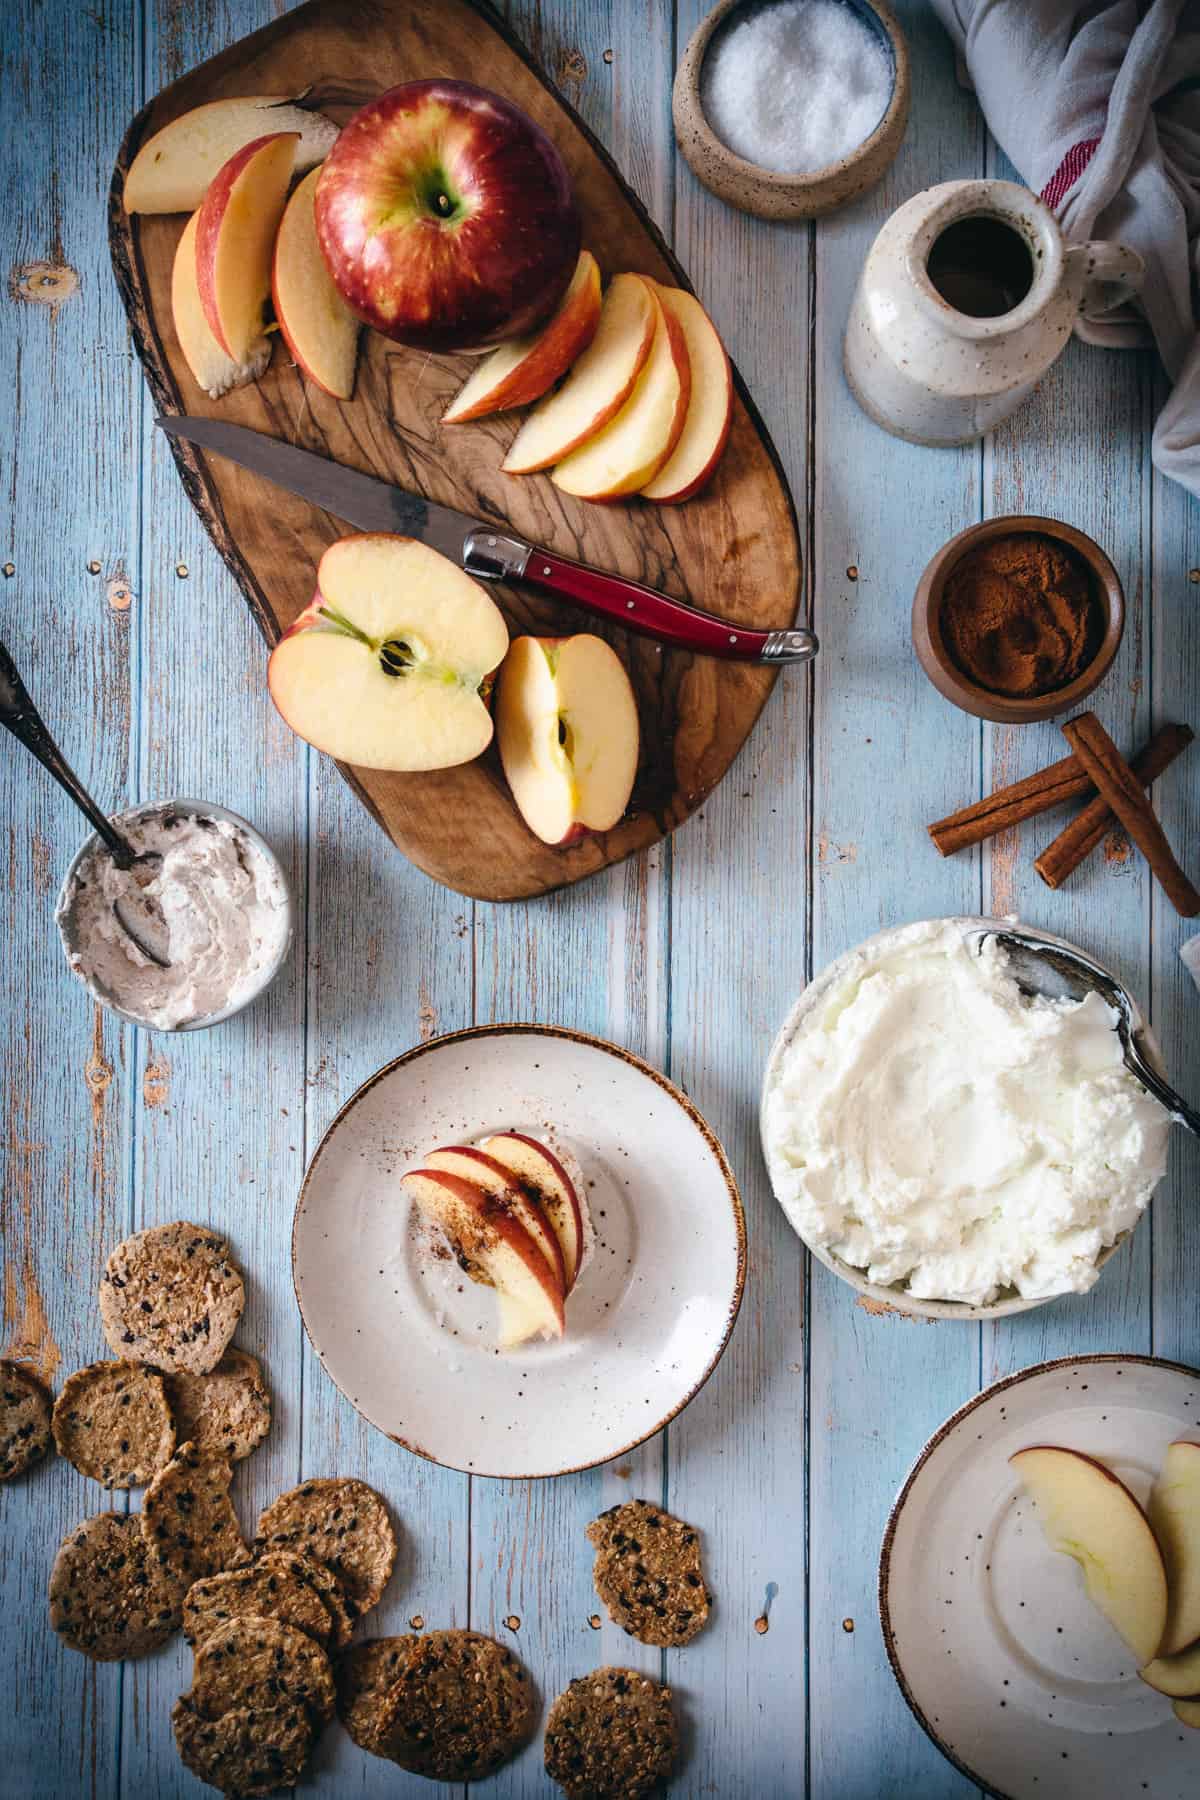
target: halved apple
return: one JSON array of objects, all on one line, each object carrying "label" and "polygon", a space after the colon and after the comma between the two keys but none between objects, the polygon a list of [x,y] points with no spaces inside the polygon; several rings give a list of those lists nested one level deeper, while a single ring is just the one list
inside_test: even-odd
[{"label": "halved apple", "polygon": [[689,358],[691,383],[687,414],[679,439],[669,458],[641,491],[644,498],[664,504],[680,503],[696,494],[712,476],[726,446],[732,422],[733,392],[731,364],[714,326],[700,303],[687,291],[658,285],[658,297],[666,311],[674,316],[684,335]]},{"label": "halved apple", "polygon": [[562,1338],[565,1326],[561,1291],[555,1291],[550,1270],[540,1250],[511,1213],[496,1207],[477,1185],[452,1174],[421,1169],[404,1175],[401,1185],[422,1214],[442,1229],[467,1274],[495,1288],[501,1299],[501,1346],[507,1348],[537,1336]]},{"label": "halved apple", "polygon": [[465,422],[496,412],[533,404],[567,371],[595,336],[601,309],[599,268],[589,251],[583,249],[564,298],[547,324],[537,334],[513,339],[498,346],[472,374],[443,416],[443,423]]},{"label": "halved apple", "polygon": [[1194,1729],[1200,1729],[1200,1699],[1181,1700],[1174,1701],[1173,1710],[1176,1717],[1185,1725]]},{"label": "halved apple", "polygon": [[1077,1451],[1051,1446],[1034,1446],[1009,1457],[1035,1504],[1050,1546],[1074,1558],[1082,1567],[1089,1596],[1134,1652],[1141,1666],[1151,1662],[1161,1641],[1167,1617],[1167,1581],[1162,1555],[1146,1514],[1125,1484],[1102,1464]]},{"label": "halved apple", "polygon": [[525,1189],[502,1162],[481,1149],[468,1146],[453,1146],[433,1151],[424,1158],[424,1167],[437,1172],[448,1173],[470,1181],[481,1189],[493,1207],[510,1212],[537,1245],[547,1264],[559,1293],[565,1295],[566,1285],[564,1259],[555,1230],[537,1195]]},{"label": "halved apple", "polygon": [[585,1239],[581,1200],[565,1168],[548,1146],[522,1133],[502,1132],[487,1139],[482,1147],[487,1154],[503,1165],[525,1190],[537,1198],[558,1239],[564,1266],[564,1291],[567,1296],[575,1286],[583,1256]]},{"label": "halved apple", "polygon": [[501,467],[508,473],[530,473],[558,462],[607,423],[626,403],[650,354],[660,313],[650,282],[637,274],[618,274],[605,293],[595,335],[559,388],[542,400],[517,434]]},{"label": "halved apple", "polygon": [[1200,1643],[1178,1654],[1157,1657],[1139,1671],[1142,1680],[1157,1691],[1170,1697],[1186,1699],[1200,1697]]},{"label": "halved apple", "polygon": [[623,815],[632,791],[638,764],[639,732],[637,708],[629,678],[618,657],[604,641],[589,633],[562,639],[519,637],[513,641],[500,673],[496,703],[496,723],[501,761],[515,802],[530,829],[546,843],[567,845],[591,830],[608,831]]},{"label": "halved apple", "polygon": [[210,182],[234,153],[266,134],[283,132],[296,134],[293,173],[303,172],[324,159],[338,136],[338,127],[324,115],[288,103],[287,97],[258,96],[215,101],[201,105],[167,124],[141,147],[126,174],[122,198],[127,213],[168,213],[194,210],[201,205]]},{"label": "halved apple", "polygon": [[283,719],[307,742],[344,761],[366,767],[406,771],[445,768],[475,759],[491,740],[493,727],[482,689],[503,657],[509,639],[503,618],[489,596],[450,560],[412,539],[386,534],[365,534],[340,540],[326,549],[318,571],[318,593],[271,653],[268,665],[268,690]]},{"label": "halved apple", "polygon": [[206,319],[220,346],[238,363],[244,362],[263,330],[265,308],[270,295],[272,252],[287,194],[298,136],[294,133],[276,133],[243,146],[221,167],[208,189],[198,212],[196,243],[197,284]]},{"label": "halved apple", "polygon": [[690,367],[684,333],[675,316],[660,303],[655,292],[656,326],[650,354],[625,405],[599,430],[553,468],[551,479],[562,490],[581,498],[603,502],[637,492],[649,483],[671,454],[682,433],[690,397]]},{"label": "halved apple", "polygon": [[212,333],[202,307],[196,279],[195,247],[198,215],[193,214],[186,225],[173,262],[171,295],[173,320],[180,347],[194,378],[201,389],[213,398],[218,398],[232,389],[257,379],[269,364],[272,342],[264,335],[255,340],[246,359],[241,364],[228,355]]},{"label": "halved apple", "polygon": [[300,370],[333,398],[349,399],[353,393],[360,321],[345,306],[319,252],[314,221],[314,195],[320,167],[307,174],[289,198],[280,223],[272,260],[271,291],[279,329]]},{"label": "halved apple", "polygon": [[[1159,1655],[1172,1657],[1200,1639],[1200,1443],[1179,1439],[1168,1446],[1161,1472],[1150,1497],[1149,1516],[1160,1545],[1167,1572],[1169,1597],[1168,1620]],[[1200,1682],[1190,1692],[1200,1693]]]}]

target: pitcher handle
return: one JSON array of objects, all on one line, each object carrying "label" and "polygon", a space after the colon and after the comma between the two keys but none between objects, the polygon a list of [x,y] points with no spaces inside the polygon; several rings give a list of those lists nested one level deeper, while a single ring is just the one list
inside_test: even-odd
[{"label": "pitcher handle", "polygon": [[1073,246],[1067,252],[1068,263],[1073,264],[1082,275],[1080,311],[1086,319],[1094,319],[1111,313],[1137,295],[1142,288],[1145,272],[1144,259],[1135,251],[1118,243],[1096,240]]}]

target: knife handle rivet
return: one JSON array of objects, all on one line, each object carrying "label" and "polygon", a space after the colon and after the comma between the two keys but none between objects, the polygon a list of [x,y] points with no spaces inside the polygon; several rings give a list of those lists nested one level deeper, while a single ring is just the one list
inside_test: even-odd
[{"label": "knife handle rivet", "polygon": [[632,599],[627,602],[627,610],[634,610],[635,603]]},{"label": "knife handle rivet", "polygon": [[487,541],[490,548],[495,548],[497,541],[494,536],[490,536]]},{"label": "knife handle rivet", "polygon": [[738,638],[736,634],[730,634],[728,642],[732,645],[738,643]]},{"label": "knife handle rivet", "polygon": [[549,566],[543,566],[543,575],[548,577],[551,573],[551,570]]}]

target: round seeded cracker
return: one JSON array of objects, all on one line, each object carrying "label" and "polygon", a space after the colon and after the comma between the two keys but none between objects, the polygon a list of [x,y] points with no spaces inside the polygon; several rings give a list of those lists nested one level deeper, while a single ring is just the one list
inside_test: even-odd
[{"label": "round seeded cracker", "polygon": [[386,1754],[381,1747],[379,1731],[382,1704],[421,1639],[413,1635],[400,1635],[362,1641],[349,1649],[338,1660],[335,1670],[338,1716],[353,1741],[363,1749],[377,1755]]},{"label": "round seeded cracker", "polygon": [[670,1776],[678,1754],[678,1728],[671,1704],[671,1689],[652,1679],[629,1669],[606,1667],[571,1682],[552,1706],[545,1733],[544,1760],[546,1771],[571,1800],[643,1800]]},{"label": "round seeded cracker", "polygon": [[325,1651],[305,1633],[272,1617],[248,1615],[223,1622],[196,1650],[191,1691],[187,1697],[196,1712],[213,1720],[236,1708],[303,1707],[315,1723],[323,1724],[332,1718],[335,1708],[335,1687],[331,1665]]},{"label": "round seeded cracker", "polygon": [[251,1798],[294,1786],[303,1772],[313,1740],[313,1725],[302,1707],[285,1705],[266,1709],[234,1708],[212,1721],[196,1711],[186,1695],[177,1700],[171,1715],[175,1738],[182,1762],[198,1779],[230,1796]]},{"label": "round seeded cracker", "polygon": [[641,1642],[657,1647],[680,1647],[689,1643],[708,1622],[711,1600],[703,1576],[699,1535],[691,1526],[647,1502],[635,1499],[609,1509],[587,1527],[587,1536],[596,1549],[593,1585],[615,1623]]},{"label": "round seeded cracker", "polygon": [[423,1635],[383,1700],[378,1719],[378,1752],[405,1769],[432,1779],[451,1782],[484,1780],[510,1759],[529,1739],[535,1723],[535,1695],[528,1673],[509,1649],[476,1632],[449,1629]]},{"label": "round seeded cracker", "polygon": [[[340,1582],[328,1566],[302,1553],[293,1551],[274,1551],[269,1553],[271,1560],[285,1567],[295,1579],[312,1589],[318,1596],[330,1615],[331,1627],[330,1648],[341,1649],[349,1643],[354,1627],[354,1620],[347,1606],[346,1598]],[[267,1561],[265,1554],[260,1560]]]},{"label": "round seeded cracker", "polygon": [[193,1442],[203,1451],[237,1461],[247,1457],[265,1439],[271,1424],[271,1400],[257,1359],[245,1352],[231,1347],[209,1373],[174,1372],[163,1377],[180,1439]]},{"label": "round seeded cracker", "polygon": [[141,1656],[161,1645],[178,1626],[179,1616],[174,1594],[149,1553],[136,1514],[103,1513],[84,1522],[65,1538],[56,1555],[49,1583],[50,1624],[68,1645],[101,1662]]},{"label": "round seeded cracker", "polygon": [[340,1582],[351,1618],[361,1616],[378,1602],[391,1575],[396,1556],[396,1538],[384,1501],[368,1484],[352,1477],[310,1480],[284,1493],[259,1515],[257,1549],[285,1549],[297,1551],[327,1565]]},{"label": "round seeded cracker", "polygon": [[162,1370],[206,1373],[216,1366],[229,1344],[245,1304],[244,1282],[223,1237],[208,1228],[181,1221],[140,1231],[118,1245],[107,1260],[98,1295],[105,1336],[117,1356],[138,1360]]},{"label": "round seeded cracker", "polygon": [[199,1453],[191,1443],[184,1444],[146,1490],[141,1517],[142,1531],[153,1555],[181,1601],[195,1581],[247,1564],[250,1560],[228,1492],[232,1473],[229,1462]]},{"label": "round seeded cracker", "polygon": [[23,1366],[7,1360],[0,1360],[0,1481],[6,1481],[22,1473],[45,1454],[51,1439],[51,1402],[48,1394],[34,1374]]},{"label": "round seeded cracker", "polygon": [[169,1463],[175,1444],[175,1430],[161,1375],[128,1361],[101,1361],[73,1373],[64,1384],[53,1409],[52,1428],[58,1452],[81,1473],[95,1479],[108,1489],[125,1489],[146,1484]]},{"label": "round seeded cracker", "polygon": [[276,1618],[306,1633],[324,1647],[329,1643],[333,1627],[332,1617],[312,1584],[299,1578],[286,1564],[299,1560],[277,1553],[244,1568],[224,1572],[195,1583],[189,1591],[183,1607],[183,1628],[186,1641],[194,1646],[204,1642],[227,1620],[249,1615]]}]

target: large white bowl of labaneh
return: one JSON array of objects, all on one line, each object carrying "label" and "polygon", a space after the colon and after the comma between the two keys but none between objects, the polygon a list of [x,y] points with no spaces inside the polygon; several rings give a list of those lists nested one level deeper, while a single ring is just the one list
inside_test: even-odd
[{"label": "large white bowl of labaneh", "polygon": [[[767,1067],[761,1107],[762,1142],[774,1190],[796,1232],[822,1262],[868,1297],[916,1316],[971,1320],[1014,1312],[1092,1287],[1103,1264],[1138,1222],[1166,1165],[1169,1116],[1124,1067],[1113,1014],[1097,994],[1078,1004],[1022,995],[998,943],[979,933],[1005,929],[1002,921],[957,916],[885,930],[837,960],[807,987],[776,1040]],[[1161,1067],[1157,1046],[1146,1033],[1146,1053]]]}]

